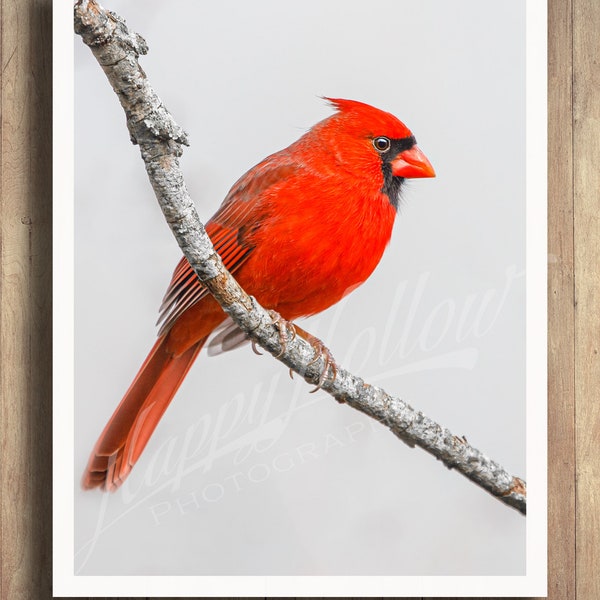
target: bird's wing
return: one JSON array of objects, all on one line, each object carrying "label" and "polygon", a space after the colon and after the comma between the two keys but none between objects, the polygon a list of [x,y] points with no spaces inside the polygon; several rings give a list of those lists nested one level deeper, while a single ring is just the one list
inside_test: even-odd
[{"label": "bird's wing", "polygon": [[[270,190],[296,173],[301,167],[290,162],[280,162],[276,154],[259,164],[239,179],[229,192],[219,209],[206,225],[206,230],[216,250],[229,272],[234,274],[249,257],[253,249],[251,234],[259,226],[264,214],[264,209],[257,211],[262,205],[261,201]],[[181,314],[209,293],[199,280],[184,256],[176,267],[160,308],[158,322],[160,326],[159,335],[166,333]]]}]

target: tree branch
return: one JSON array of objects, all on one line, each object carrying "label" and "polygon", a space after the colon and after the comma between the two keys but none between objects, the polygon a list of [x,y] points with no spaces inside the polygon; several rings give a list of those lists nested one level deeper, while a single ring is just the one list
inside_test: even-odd
[{"label": "tree branch", "polygon": [[[183,145],[188,145],[186,133],[179,127],[151,87],[137,59],[149,49],[142,37],[129,31],[123,19],[101,7],[95,0],[79,0],[75,6],[75,30],[90,48],[106,74],[124,109],[132,142],[139,145],[149,178],[166,219],[183,252],[199,278],[237,325],[254,341],[312,384],[318,383],[322,373],[328,369],[327,358],[322,355],[315,357],[314,347],[299,335],[282,343],[281,324],[275,324],[270,313],[244,292],[224,267],[201,223],[185,184],[179,161]],[[503,502],[526,514],[526,489],[524,481],[510,474],[501,466],[459,437],[404,402],[337,366],[335,376],[326,378],[321,387],[338,401],[346,403],[380,422],[411,447],[418,446],[442,461],[448,468],[456,470]]]}]

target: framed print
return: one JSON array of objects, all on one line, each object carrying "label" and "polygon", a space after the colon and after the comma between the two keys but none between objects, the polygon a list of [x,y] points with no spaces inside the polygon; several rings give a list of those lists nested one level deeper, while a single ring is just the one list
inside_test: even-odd
[{"label": "framed print", "polygon": [[[55,144],[63,160],[56,168],[55,268],[55,393],[55,587],[59,595],[302,596],[533,596],[546,594],[546,4],[541,1],[428,0],[417,4],[402,0],[174,2],[108,0],[105,4],[146,40],[150,52],[138,59],[151,85],[190,140],[180,159],[186,185],[204,224],[224,202],[212,240],[243,282],[255,284],[254,273],[265,273],[256,289],[292,315],[298,326],[322,340],[339,366],[405,401],[527,483],[527,518],[423,451],[404,444],[379,423],[309,385],[271,357],[214,327],[198,335],[196,317],[175,332],[193,344],[169,347],[159,367],[156,340],[202,298],[194,281],[174,270],[182,256],[156,201],[137,146],[131,144],[123,110],[97,61],[79,36],[71,37],[71,11],[56,6],[56,59],[74,67],[55,76],[62,127]],[[110,463],[99,487],[116,487],[111,494],[94,488],[99,472],[87,461],[118,403],[153,373],[139,400],[159,422],[150,436],[142,419],[124,428],[135,435],[123,460],[136,454],[132,472]],[[377,239],[384,256],[375,261],[371,233],[385,219],[370,206],[356,218],[368,164],[353,148],[353,135],[381,163],[372,194],[389,199],[391,241]],[[359,112],[367,130],[323,129],[344,111]],[[174,377],[181,386],[163,407],[159,389]],[[348,273],[366,259],[378,264],[370,277]],[[166,316],[167,329],[154,327],[167,287]],[[326,184],[311,191],[313,173],[327,173]],[[386,167],[401,187],[399,196],[387,186]],[[174,376],[171,365],[188,351],[191,356]],[[394,118],[393,131],[372,126],[373,113],[378,123]],[[401,167],[386,155],[393,150],[408,157]],[[228,193],[239,177],[259,163],[259,167]],[[257,197],[265,208],[246,217]],[[274,163],[261,160],[290,146]]]}]

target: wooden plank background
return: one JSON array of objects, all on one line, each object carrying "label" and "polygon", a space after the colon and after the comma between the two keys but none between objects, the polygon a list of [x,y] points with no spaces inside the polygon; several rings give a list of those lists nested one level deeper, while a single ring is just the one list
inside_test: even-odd
[{"label": "wooden plank background", "polygon": [[[600,451],[600,403],[597,398],[600,381],[600,275],[600,118],[600,0],[548,0],[549,4],[549,370],[549,598],[553,600],[592,600],[600,597]],[[51,119],[52,113],[51,82],[51,0],[0,0],[1,117],[0,146],[0,439],[1,449],[0,478],[0,540],[2,561],[0,596],[1,600],[51,599],[51,334]]]}]

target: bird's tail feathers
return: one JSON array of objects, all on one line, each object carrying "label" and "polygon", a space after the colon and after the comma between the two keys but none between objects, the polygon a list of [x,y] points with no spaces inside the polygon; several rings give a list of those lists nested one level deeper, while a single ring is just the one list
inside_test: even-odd
[{"label": "bird's tail feathers", "polygon": [[82,479],[82,488],[87,489],[99,487],[109,491],[115,491],[125,479],[140,456],[156,427],[206,340],[202,339],[180,355],[174,356],[166,348],[167,336],[162,336],[156,342],[140,369],[136,377],[101,434],[92,452]]}]

